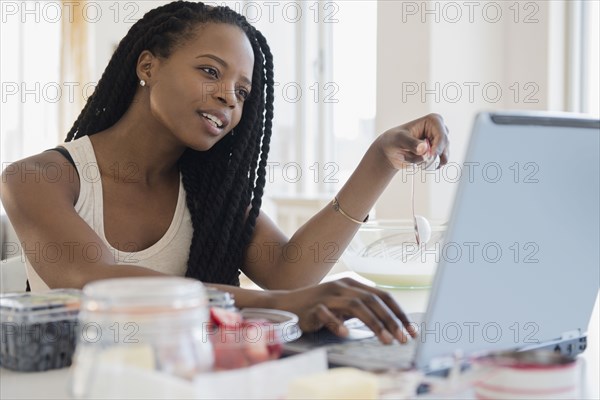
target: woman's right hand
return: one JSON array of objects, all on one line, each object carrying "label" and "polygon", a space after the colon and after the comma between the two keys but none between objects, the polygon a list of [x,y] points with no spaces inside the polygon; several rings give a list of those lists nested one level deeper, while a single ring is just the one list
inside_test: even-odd
[{"label": "woman's right hand", "polygon": [[298,314],[300,322],[300,328],[307,332],[315,331],[324,327],[342,337],[348,335],[349,331],[344,324],[344,320],[353,317],[360,319],[377,335],[381,342],[389,344],[395,339],[402,343],[408,342],[407,332],[412,338],[416,337],[417,333],[405,314],[389,293],[360,283],[350,278],[344,278],[339,280],[320,284],[316,286],[289,291],[273,292],[275,308],[282,309]]}]

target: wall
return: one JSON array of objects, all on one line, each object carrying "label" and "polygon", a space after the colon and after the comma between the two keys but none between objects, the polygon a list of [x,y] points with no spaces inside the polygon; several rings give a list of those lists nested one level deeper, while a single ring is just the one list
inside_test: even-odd
[{"label": "wall", "polygon": [[[456,186],[454,177],[464,169],[463,162],[474,116],[481,110],[522,109],[543,109],[562,110],[565,105],[565,44],[564,40],[566,4],[564,0],[549,2],[504,2],[378,1],[377,86],[376,133],[434,111],[443,115],[450,130],[452,166],[439,174],[416,175],[416,212],[434,220],[446,220],[449,215]],[[94,26],[96,53],[96,76],[100,76],[114,48],[133,23],[125,18],[130,14],[136,19],[165,1],[122,3],[116,24],[114,18],[103,18]],[[375,211],[378,218],[408,218],[410,214],[410,171],[400,172],[377,203]],[[316,212],[319,201],[309,201],[301,214]],[[105,15],[116,16],[113,2],[103,4]],[[295,225],[286,224],[286,232],[293,232]],[[135,4],[137,8],[125,8],[125,4]],[[498,88],[502,89],[499,95],[494,91]],[[275,202],[289,211],[286,205]]]},{"label": "wall", "polygon": [[169,3],[169,1],[160,1],[155,0],[151,1],[113,2],[97,2],[102,8],[102,13],[103,17],[98,19],[97,23],[93,24],[93,40],[95,48],[95,70],[93,76],[100,77],[120,40],[124,37],[129,29],[137,20],[141,19],[146,12],[163,4]]},{"label": "wall", "polygon": [[[481,110],[526,109],[546,109],[561,110],[564,105],[564,34],[565,6],[563,1],[543,2],[446,2],[434,1],[420,2],[380,1],[378,9],[378,67],[376,132],[382,132],[391,127],[432,112],[441,114],[450,130],[450,146],[451,165],[439,174],[416,174],[416,212],[434,220],[448,220],[459,173],[465,171],[463,163],[474,116]],[[378,218],[406,218],[410,216],[410,185],[411,173],[401,171],[375,206]]]}]

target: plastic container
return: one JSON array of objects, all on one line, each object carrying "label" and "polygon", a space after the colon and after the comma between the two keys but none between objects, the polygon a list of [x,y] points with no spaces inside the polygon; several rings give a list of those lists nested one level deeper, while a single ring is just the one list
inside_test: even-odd
[{"label": "plastic container", "polygon": [[209,321],[208,302],[204,285],[197,280],[175,277],[144,277],[112,279],[90,283],[84,288],[79,321],[81,328],[72,370],[72,395],[77,398],[88,398],[92,397],[115,398],[126,392],[137,398],[148,391],[148,382],[168,381],[172,383],[153,393],[160,397],[181,396],[176,388],[183,387],[198,373],[211,370],[213,365],[213,350],[207,335]]},{"label": "plastic container", "polygon": [[266,321],[275,336],[281,343],[285,343],[293,341],[299,338],[303,334],[298,325],[299,317],[293,313],[281,310],[274,309],[252,308],[245,308],[241,310],[242,317],[247,321]]},{"label": "plastic container", "polygon": [[474,384],[474,392],[477,398],[486,399],[568,399],[581,398],[581,372],[575,357],[547,350],[535,350],[519,352],[504,352],[493,354],[476,359],[473,363],[474,370],[479,378]]},{"label": "plastic container", "polygon": [[430,287],[439,261],[444,251],[444,245],[443,241],[446,228],[444,224],[432,222],[431,227],[432,231],[430,240],[425,244],[417,245],[415,235],[413,220],[375,220],[362,225],[359,230],[342,256],[342,260],[348,268],[381,287],[392,289],[425,289]]},{"label": "plastic container", "polygon": [[72,359],[76,344],[77,328],[77,316],[79,311],[81,291],[72,289],[57,289],[42,293],[29,293],[9,294],[0,296],[0,319],[1,323],[0,354],[0,365],[5,368],[18,371],[42,371],[61,368],[71,365]]},{"label": "plastic container", "polygon": [[283,343],[291,341],[300,337],[302,333],[298,326],[298,318],[294,313],[272,309],[246,308],[239,313],[238,320],[234,318],[227,324],[219,326],[212,326],[209,337],[213,346],[215,358],[214,370],[227,370],[251,366],[263,362],[277,359],[282,355]]}]

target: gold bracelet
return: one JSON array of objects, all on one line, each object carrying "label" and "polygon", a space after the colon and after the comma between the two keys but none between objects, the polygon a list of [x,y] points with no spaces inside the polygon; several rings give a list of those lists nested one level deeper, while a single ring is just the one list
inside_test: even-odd
[{"label": "gold bracelet", "polygon": [[337,198],[338,197],[334,197],[332,204],[334,210],[338,212],[349,220],[353,222],[361,225],[367,222],[369,218],[368,214],[363,221],[358,220],[348,215],[341,207]]}]

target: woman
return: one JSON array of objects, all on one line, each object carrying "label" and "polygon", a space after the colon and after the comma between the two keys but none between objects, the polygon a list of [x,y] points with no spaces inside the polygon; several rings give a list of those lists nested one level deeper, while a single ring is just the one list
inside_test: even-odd
[{"label": "woman", "polygon": [[[208,7],[200,3],[176,2],[151,10],[130,29],[117,48],[95,90],[60,147],[19,161],[2,173],[2,201],[27,255],[29,281],[33,290],[61,287],[81,288],[88,282],[104,278],[169,274],[189,276],[233,293],[239,307],[262,307],[286,309],[299,315],[302,330],[311,331],[325,326],[340,335],[348,334],[342,320],[351,316],[361,318],[384,343],[407,340],[406,332],[415,334],[402,310],[387,293],[349,279],[317,285],[334,264],[315,258],[310,245],[336,242],[338,258],[375,202],[398,169],[423,160],[423,155],[439,155],[443,166],[448,156],[446,129],[440,116],[431,115],[392,129],[379,136],[366,153],[359,166],[331,204],[319,212],[288,240],[267,216],[260,212],[273,116],[273,63],[266,39],[241,16],[226,7]],[[39,179],[23,171],[45,170],[51,165],[60,169],[59,179]],[[254,291],[238,288],[240,270],[268,291]],[[290,263],[285,251],[290,244],[300,250],[301,258]],[[53,248],[55,253],[35,250]]]}]

